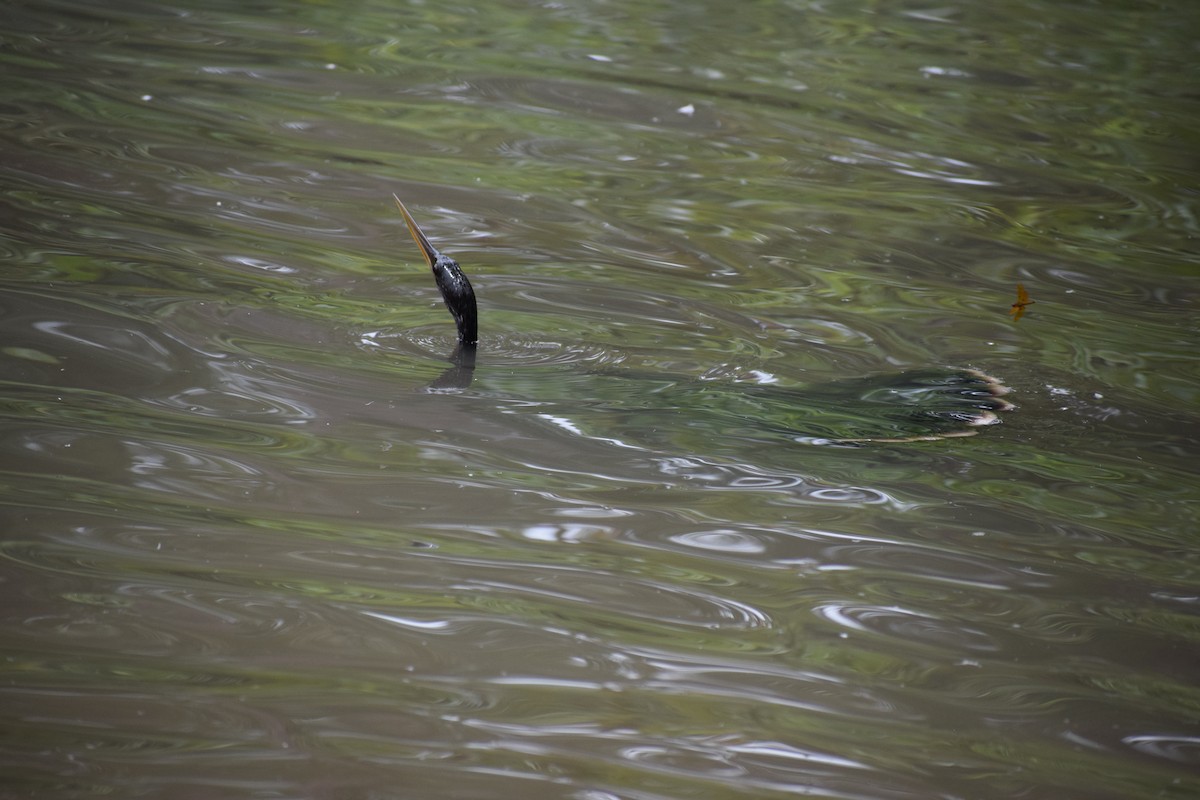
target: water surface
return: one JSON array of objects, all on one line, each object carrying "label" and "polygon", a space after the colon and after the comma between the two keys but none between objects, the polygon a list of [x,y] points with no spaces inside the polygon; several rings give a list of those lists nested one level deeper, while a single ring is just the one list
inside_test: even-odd
[{"label": "water surface", "polygon": [[[1199,793],[1197,417],[1196,12],[1189,4],[621,3],[4,4],[2,43],[0,401],[3,784],[14,797],[866,798],[1187,798]],[[845,382],[884,386],[895,374],[971,367],[1002,379],[1016,408],[970,438],[849,446],[821,444],[851,413]],[[481,301],[481,342],[474,371],[453,369],[454,328],[389,196],[402,196],[432,239],[465,265]],[[1036,302],[1017,323],[1007,314],[1020,282]]]}]

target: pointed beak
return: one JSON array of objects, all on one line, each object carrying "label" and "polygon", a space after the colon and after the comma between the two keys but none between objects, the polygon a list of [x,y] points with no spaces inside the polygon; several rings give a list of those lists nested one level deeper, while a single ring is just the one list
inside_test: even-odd
[{"label": "pointed beak", "polygon": [[399,198],[393,193],[394,200],[405,220],[411,235],[422,251],[431,269],[440,255],[438,250],[434,248]]}]

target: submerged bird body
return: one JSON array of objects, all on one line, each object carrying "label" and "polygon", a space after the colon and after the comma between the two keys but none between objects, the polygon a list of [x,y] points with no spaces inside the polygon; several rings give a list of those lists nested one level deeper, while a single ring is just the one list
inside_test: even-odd
[{"label": "submerged bird body", "polygon": [[[742,387],[727,394],[706,386],[702,391],[715,392],[705,407],[727,406],[732,419],[754,418],[769,426],[768,420],[786,421],[783,425],[795,441],[848,445],[928,441],[973,435],[977,428],[998,422],[997,414],[1013,407],[1000,396],[1008,391],[998,380],[974,369],[935,368],[923,371],[889,376],[877,376],[780,392]],[[446,305],[457,324],[459,344],[450,360],[454,365],[429,388],[464,388],[472,383],[477,339],[477,308],[472,286],[456,261],[441,253],[431,244],[399,198],[393,195],[411,234],[429,264]],[[809,436],[794,436],[801,428],[812,431]],[[671,381],[686,391],[690,383]],[[682,399],[671,411],[689,404]]]},{"label": "submerged bird body", "polygon": [[457,262],[439,251],[432,245],[398,197],[393,195],[395,201],[405,220],[411,234],[424,256],[433,273],[437,285],[447,307],[456,322],[459,341],[465,345],[475,345],[478,339],[477,324],[477,306],[472,286]]}]

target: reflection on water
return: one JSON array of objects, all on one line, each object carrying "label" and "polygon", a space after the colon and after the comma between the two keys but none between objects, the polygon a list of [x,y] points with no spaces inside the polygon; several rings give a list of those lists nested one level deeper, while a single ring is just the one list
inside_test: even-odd
[{"label": "reflection on water", "polygon": [[[1033,2],[941,8],[784,5],[642,4],[261,7],[40,4],[5,10],[0,320],[3,698],[5,787],[16,796],[639,798],[1190,797],[1200,791],[1195,570],[1197,398],[1192,10],[1096,5],[1089,12]],[[851,424],[908,426],[900,400],[947,402],[945,376],[968,366],[1003,378],[1018,409],[971,439],[813,447]],[[481,303],[480,349],[456,352],[452,322],[390,202],[394,190],[470,274]],[[1015,326],[1008,314],[1018,282],[1038,301]]]}]

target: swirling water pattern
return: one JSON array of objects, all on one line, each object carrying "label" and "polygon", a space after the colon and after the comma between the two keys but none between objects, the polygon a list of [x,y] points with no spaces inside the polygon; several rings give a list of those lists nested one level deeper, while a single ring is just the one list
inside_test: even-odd
[{"label": "swirling water pattern", "polygon": [[[159,5],[59,3],[5,5],[0,306],[2,688],[0,782],[11,796],[611,798],[1185,798],[1200,792],[1197,579],[1196,130],[1191,8],[1022,2],[938,7],[687,3]],[[860,447],[810,447],[770,393],[796,388],[796,407],[824,423],[804,386],[941,365],[974,366],[1005,378],[1018,409],[973,439]],[[389,201],[398,191],[430,234],[468,268],[481,299],[484,336],[474,374],[446,377],[454,330]],[[1038,301],[1018,324],[1005,315],[1018,280]]]}]

